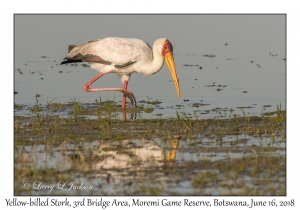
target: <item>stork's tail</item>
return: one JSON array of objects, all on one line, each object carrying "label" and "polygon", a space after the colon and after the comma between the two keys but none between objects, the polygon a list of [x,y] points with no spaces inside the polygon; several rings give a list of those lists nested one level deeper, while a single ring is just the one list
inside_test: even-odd
[{"label": "stork's tail", "polygon": [[69,45],[68,48],[68,53],[75,47],[78,45]]},{"label": "stork's tail", "polygon": [[[79,59],[73,60],[75,59],[70,59],[67,57],[63,58],[65,59],[60,63],[60,65],[68,63],[73,63],[82,62],[82,60],[77,60]],[[69,45],[68,48],[68,53],[74,48],[78,45]]]},{"label": "stork's tail", "polygon": [[60,64],[60,65],[70,63],[75,63],[82,62],[82,60],[76,60],[70,59],[66,57],[64,59]]}]

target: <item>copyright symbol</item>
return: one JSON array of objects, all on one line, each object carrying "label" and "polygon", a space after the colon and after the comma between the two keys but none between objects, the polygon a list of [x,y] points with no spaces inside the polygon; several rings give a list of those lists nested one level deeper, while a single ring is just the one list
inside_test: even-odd
[{"label": "copyright symbol", "polygon": [[27,189],[31,188],[31,183],[28,181],[26,181],[24,182],[22,187],[24,188],[22,189]]}]

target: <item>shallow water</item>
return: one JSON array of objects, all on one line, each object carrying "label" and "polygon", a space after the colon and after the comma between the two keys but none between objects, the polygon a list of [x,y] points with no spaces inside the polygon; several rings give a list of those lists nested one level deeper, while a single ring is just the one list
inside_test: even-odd
[{"label": "shallow water", "polygon": [[[243,108],[248,114],[258,116],[263,112],[276,111],[277,105],[281,104],[282,109],[285,109],[285,63],[280,56],[274,57],[268,55],[259,62],[266,67],[258,67],[249,60],[227,60],[224,58],[208,58],[200,56],[175,55],[178,72],[178,76],[180,80],[182,98],[177,99],[174,85],[165,66],[158,74],[151,77],[146,77],[135,74],[130,81],[129,89],[135,93],[137,101],[146,100],[157,100],[163,103],[156,106],[150,105],[155,110],[151,114],[143,113],[142,118],[155,118],[158,114],[164,117],[175,117],[176,111],[190,113],[197,112],[201,113],[204,118],[212,118],[214,114],[203,114],[208,110],[219,108],[226,108],[236,110]],[[55,102],[66,103],[76,99],[83,103],[92,103],[96,100],[114,100],[120,104],[121,93],[90,93],[84,92],[82,88],[84,83],[95,76],[97,72],[92,70],[88,67],[79,66],[60,66],[58,61],[55,62],[49,58],[37,58],[37,61],[26,61],[16,58],[15,79],[15,91],[18,92],[15,96],[15,103],[20,104],[33,104],[35,93],[41,94],[39,101],[42,105],[48,102]],[[107,79],[100,80],[94,85],[105,87],[121,86],[119,79],[116,75],[106,75]],[[198,66],[184,66],[184,63],[203,65],[207,61],[207,65],[201,71]],[[200,103],[199,107],[192,104]],[[28,65],[21,66],[21,62]],[[266,72],[274,72],[270,75]],[[215,67],[218,63],[219,68]]]},{"label": "shallow water", "polygon": [[[207,168],[206,164],[214,165],[220,161],[228,161],[251,158],[264,157],[276,157],[285,156],[286,143],[280,137],[272,138],[264,136],[235,135],[237,136],[224,136],[221,147],[215,138],[198,138],[194,140],[185,140],[175,139],[170,142],[163,141],[158,138],[151,140],[145,140],[103,141],[97,140],[89,142],[83,142],[80,144],[63,144],[49,150],[42,144],[38,144],[34,146],[17,146],[16,154],[16,158],[26,159],[30,166],[39,170],[54,170],[58,174],[66,174],[67,179],[64,187],[59,188],[56,182],[51,179],[42,183],[39,188],[38,181],[34,187],[29,191],[24,191],[20,194],[44,195],[102,195],[147,194],[152,192],[141,191],[142,185],[152,183],[149,187],[158,187],[161,183],[163,186],[159,193],[163,195],[179,194],[184,195],[190,195],[199,194],[204,195],[208,194],[215,195],[238,194],[243,192],[245,186],[256,189],[260,189],[262,183],[254,183],[258,179],[264,179],[265,175],[263,172],[256,178],[246,173],[234,181],[225,182],[227,172],[223,172],[218,169],[211,166]],[[209,185],[199,189],[193,185],[193,179],[201,172],[210,173],[214,176],[217,174],[221,183],[224,178],[225,187],[220,184],[212,186]],[[75,190],[70,186],[72,181],[76,185],[93,186],[93,189]],[[285,179],[277,183],[272,181],[263,186],[266,188],[280,186]],[[48,186],[55,185],[53,190],[42,189],[38,190],[41,186]],[[227,185],[237,185],[234,190],[230,190]],[[76,168],[74,172],[74,164],[79,164]],[[34,179],[29,181],[34,184]],[[232,142],[240,142],[233,145]],[[238,183],[244,183],[240,187]],[[280,171],[278,177],[282,176]],[[16,186],[22,184],[17,182]],[[17,168],[22,166],[17,164]],[[251,166],[247,170],[251,170]]]},{"label": "shallow water", "polygon": [[[152,118],[159,114],[163,117],[175,117],[177,110],[189,113],[193,111],[202,112],[216,108],[231,108],[235,111],[239,107],[252,107],[245,109],[250,115],[259,115],[263,112],[276,111],[277,104],[281,104],[282,109],[286,110],[285,99],[286,72],[285,31],[285,15],[172,15],[168,16],[152,15],[137,15],[93,16],[85,15],[77,16],[43,15],[39,16],[31,15],[17,15],[16,19],[15,32],[15,55],[14,71],[15,79],[14,83],[15,97],[15,104],[34,104],[36,92],[41,95],[39,102],[45,104],[50,101],[58,103],[66,103],[75,98],[83,103],[92,103],[96,100],[113,100],[120,103],[122,96],[119,92],[88,93],[83,91],[83,85],[99,74],[88,67],[84,67],[80,63],[76,66],[66,65],[59,65],[67,53],[68,44],[79,44],[103,36],[126,23],[131,22],[135,24],[129,25],[128,31],[135,32],[136,37],[141,37],[151,45],[160,34],[143,33],[147,30],[147,25],[155,23],[157,28],[164,26],[164,22],[169,24],[178,23],[163,35],[171,40],[174,48],[174,54],[181,91],[181,99],[177,98],[175,88],[169,71],[165,64],[160,72],[152,76],[145,76],[137,74],[132,74],[128,87],[135,95],[137,101],[151,99],[157,99],[163,103],[159,106],[166,109],[159,109],[153,107],[155,112],[142,114],[142,118]],[[115,27],[113,28],[107,26],[103,35],[83,28],[88,26],[82,23],[82,31],[75,28],[62,29],[69,23],[70,18],[77,23],[86,22],[99,24],[108,18]],[[105,76],[95,83],[92,87],[122,87],[119,76],[112,74]],[[196,108],[191,105],[195,103],[208,104],[205,106]],[[54,30],[59,34],[59,40],[53,37]],[[41,24],[40,20],[47,20],[47,26]],[[203,118],[212,118],[213,114],[206,114]],[[122,34],[118,36],[133,37],[132,35]],[[139,24],[139,30],[133,25]],[[185,32],[178,34],[178,29]],[[272,107],[263,107],[268,104]],[[74,33],[70,38],[69,33]]]}]

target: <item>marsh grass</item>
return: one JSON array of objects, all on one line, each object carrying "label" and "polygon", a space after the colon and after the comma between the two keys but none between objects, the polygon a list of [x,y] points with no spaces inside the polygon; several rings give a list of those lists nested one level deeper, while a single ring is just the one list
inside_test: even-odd
[{"label": "marsh grass", "polygon": [[[44,108],[39,102],[39,94],[36,94],[35,106],[29,107],[32,112],[32,116],[14,116],[14,165],[15,195],[25,195],[50,194],[46,191],[26,190],[22,188],[22,182],[41,180],[49,184],[64,180],[68,181],[73,180],[84,179],[86,183],[94,183],[95,187],[92,191],[74,191],[69,193],[84,195],[116,195],[120,194],[133,195],[269,195],[286,195],[286,160],[285,156],[286,128],[286,116],[279,103],[276,112],[262,113],[260,117],[247,115],[245,111],[241,110],[242,115],[237,114],[231,109],[216,110],[221,114],[213,119],[201,119],[196,112],[191,113],[177,112],[175,118],[163,119],[149,119],[123,120],[118,117],[124,110],[115,101],[98,101],[93,104],[82,104],[79,99],[74,98],[67,104],[55,103],[50,100]],[[110,168],[105,164],[119,158],[125,161],[124,165]],[[146,112],[144,108],[140,106],[136,108],[125,108],[129,112]],[[154,152],[157,156],[144,159],[147,152]],[[56,190],[50,195],[59,195],[64,193]],[[15,109],[22,109],[23,105],[15,105]],[[69,113],[69,116],[62,116],[61,111]]]}]

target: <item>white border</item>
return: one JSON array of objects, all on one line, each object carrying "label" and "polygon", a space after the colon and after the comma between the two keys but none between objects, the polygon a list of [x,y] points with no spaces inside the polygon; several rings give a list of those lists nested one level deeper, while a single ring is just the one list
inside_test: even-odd
[{"label": "white border", "polygon": [[[4,199],[7,198],[13,198],[13,114],[13,32],[13,14],[18,13],[122,13],[223,13],[276,13],[287,14],[287,102],[287,117],[288,121],[287,126],[287,197],[255,197],[255,199],[270,200],[274,198],[277,200],[285,200],[296,199],[296,206],[300,206],[297,193],[299,189],[298,173],[299,169],[297,153],[299,148],[298,128],[299,106],[298,102],[299,90],[299,55],[299,25],[300,21],[299,17],[298,4],[294,1],[258,1],[224,1],[220,0],[210,1],[164,1],[152,0],[147,2],[143,1],[90,1],[31,1],[7,1],[1,5],[1,56],[2,62],[1,75],[1,95],[2,99],[1,106],[1,132],[2,149],[0,161],[2,166],[1,193],[0,206],[8,208]],[[246,200],[251,199],[251,197],[224,197],[228,200]],[[120,200],[130,200],[134,197],[114,197]],[[183,197],[162,197],[175,200],[179,199],[183,200]],[[140,199],[147,200],[153,200],[153,197],[140,197]],[[212,197],[201,197],[197,199],[212,200]],[[79,200],[79,197],[69,197],[70,201],[75,200]],[[106,197],[107,201],[115,198]],[[63,200],[62,196],[57,198]],[[216,197],[220,199],[223,197]]]}]

